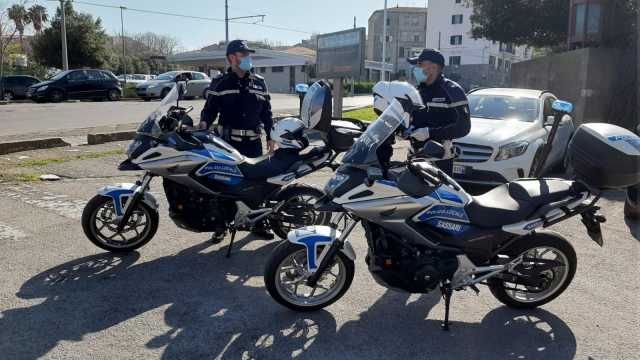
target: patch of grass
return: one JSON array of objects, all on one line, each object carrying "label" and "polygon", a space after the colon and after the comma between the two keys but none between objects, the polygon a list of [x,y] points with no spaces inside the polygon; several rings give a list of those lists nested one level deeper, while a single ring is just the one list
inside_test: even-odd
[{"label": "patch of grass", "polygon": [[40,175],[36,174],[26,173],[22,174],[0,174],[0,182],[28,182],[39,181]]},{"label": "patch of grass", "polygon": [[93,159],[106,157],[125,154],[123,149],[116,149],[114,150],[82,154],[69,157],[57,158],[40,159],[28,160],[21,162],[16,165],[19,167],[25,167],[44,166],[52,164],[56,164],[80,160]]},{"label": "patch of grass", "polygon": [[350,118],[352,118],[368,122],[370,122],[375,120],[379,117],[374,113],[373,109],[373,106],[372,106],[360,109],[351,111],[343,112],[343,117]]}]

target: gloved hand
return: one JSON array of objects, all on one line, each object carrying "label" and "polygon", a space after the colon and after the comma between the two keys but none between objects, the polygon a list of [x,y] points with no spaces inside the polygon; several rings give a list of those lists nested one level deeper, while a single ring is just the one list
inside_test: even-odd
[{"label": "gloved hand", "polygon": [[429,139],[430,136],[428,127],[424,127],[422,128],[418,128],[411,132],[409,136],[414,139],[418,141],[423,142]]}]

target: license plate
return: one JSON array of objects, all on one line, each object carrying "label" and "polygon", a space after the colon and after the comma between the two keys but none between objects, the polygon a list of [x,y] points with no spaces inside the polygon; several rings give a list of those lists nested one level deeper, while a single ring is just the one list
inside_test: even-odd
[{"label": "license plate", "polygon": [[464,175],[466,171],[466,170],[465,166],[458,165],[454,165],[453,168],[453,173],[455,174]]}]

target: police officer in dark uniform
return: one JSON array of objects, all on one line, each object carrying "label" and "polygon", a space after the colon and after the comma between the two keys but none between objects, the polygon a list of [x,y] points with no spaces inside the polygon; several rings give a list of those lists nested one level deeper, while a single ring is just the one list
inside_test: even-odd
[{"label": "police officer in dark uniform", "polygon": [[[414,65],[413,74],[418,84],[417,88],[420,94],[425,107],[414,112],[411,132],[409,136],[414,150],[420,149],[428,139],[442,143],[448,156],[453,156],[452,140],[463,137],[470,132],[470,119],[468,101],[464,90],[455,82],[442,76],[445,63],[443,55],[436,49],[424,49],[418,57],[408,59],[409,63]],[[437,166],[451,177],[453,170],[453,157],[449,159],[436,162]]]},{"label": "police officer in dark uniform", "polygon": [[[272,126],[272,114],[268,89],[263,77],[251,72],[252,67],[251,54],[256,52],[249,48],[245,40],[233,40],[227,45],[226,56],[230,66],[225,74],[213,79],[207,91],[207,98],[206,103],[201,113],[201,121],[198,128],[205,129],[211,127],[217,117],[218,121],[214,128],[216,133],[242,154],[248,157],[254,158],[262,155],[262,149],[261,134],[263,130],[266,134],[268,152],[275,150],[275,144],[270,138],[270,133]],[[261,222],[252,229],[252,233],[271,240],[273,236]],[[211,239],[218,243],[225,234],[217,234]],[[263,199],[256,199],[257,203]]]},{"label": "police officer in dark uniform", "polygon": [[228,43],[226,54],[230,66],[225,74],[213,79],[207,92],[207,100],[201,115],[200,128],[209,128],[219,116],[218,122],[214,129],[220,136],[242,154],[248,157],[258,157],[262,155],[261,132],[265,130],[267,141],[267,147],[269,151],[275,150],[275,144],[270,138],[270,133],[272,126],[272,114],[270,102],[270,98],[264,78],[251,72],[252,65],[250,54],[256,52],[247,46],[247,42],[243,40],[234,40]]}]

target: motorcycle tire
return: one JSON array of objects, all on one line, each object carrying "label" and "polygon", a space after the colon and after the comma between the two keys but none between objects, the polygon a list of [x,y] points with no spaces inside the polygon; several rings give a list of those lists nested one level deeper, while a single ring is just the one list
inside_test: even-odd
[{"label": "motorcycle tire", "polygon": [[268,259],[265,267],[264,278],[266,288],[272,298],[282,305],[290,309],[300,312],[308,312],[318,310],[330,305],[340,299],[350,287],[354,277],[355,271],[355,266],[354,261],[350,259],[342,252],[338,252],[336,259],[336,264],[344,271],[344,275],[339,278],[343,281],[337,281],[339,288],[333,290],[327,298],[315,303],[304,304],[292,302],[285,294],[283,297],[280,275],[280,269],[283,262],[296,253],[300,251],[306,251],[304,246],[284,241],[278,245]]},{"label": "motorcycle tire", "polygon": [[[294,200],[304,197],[314,198],[316,202],[325,195],[323,191],[311,186],[302,184],[296,184],[285,188],[277,194],[272,200],[279,202],[285,201],[285,204],[281,207],[279,212],[273,216],[269,218],[269,224],[274,233],[282,239],[286,239],[288,232],[300,227],[314,225],[329,225],[331,218],[331,213],[319,212],[311,208],[309,211],[303,209],[310,204]],[[283,220],[283,217],[296,215],[303,220],[299,223],[289,223]],[[306,219],[299,213],[303,211],[303,215],[307,215],[310,210],[313,214],[312,219]]]},{"label": "motorcycle tire", "polygon": [[[566,272],[560,282],[551,292],[542,297],[537,300],[523,300],[517,299],[510,294],[504,281],[497,278],[492,278],[488,280],[488,286],[493,296],[498,300],[509,307],[521,309],[529,309],[537,307],[550,302],[563,293],[570,284],[575,274],[577,265],[577,259],[575,251],[572,245],[563,237],[555,232],[547,231],[542,231],[533,234],[529,237],[516,242],[501,253],[508,256],[513,259],[533,249],[540,248],[550,248],[562,254],[566,263],[563,267],[567,267]],[[551,270],[555,278],[556,272]]]},{"label": "motorcycle tire", "polygon": [[[134,230],[137,234],[132,241],[126,241],[123,243],[119,243],[107,238],[102,232],[103,228],[108,227],[113,228],[115,224],[107,224],[103,221],[100,229],[96,223],[97,217],[100,210],[110,206],[113,202],[112,198],[100,195],[96,195],[88,202],[83,211],[82,216],[82,224],[83,230],[88,239],[95,245],[107,251],[118,253],[125,253],[133,251],[143,246],[151,240],[157,231],[159,222],[159,216],[158,211],[140,200],[133,213],[144,214],[147,222],[145,227],[140,231]],[[110,231],[116,234],[112,237],[121,236],[114,231]],[[138,221],[131,216],[130,221]],[[123,231],[119,234],[126,234]]]}]

